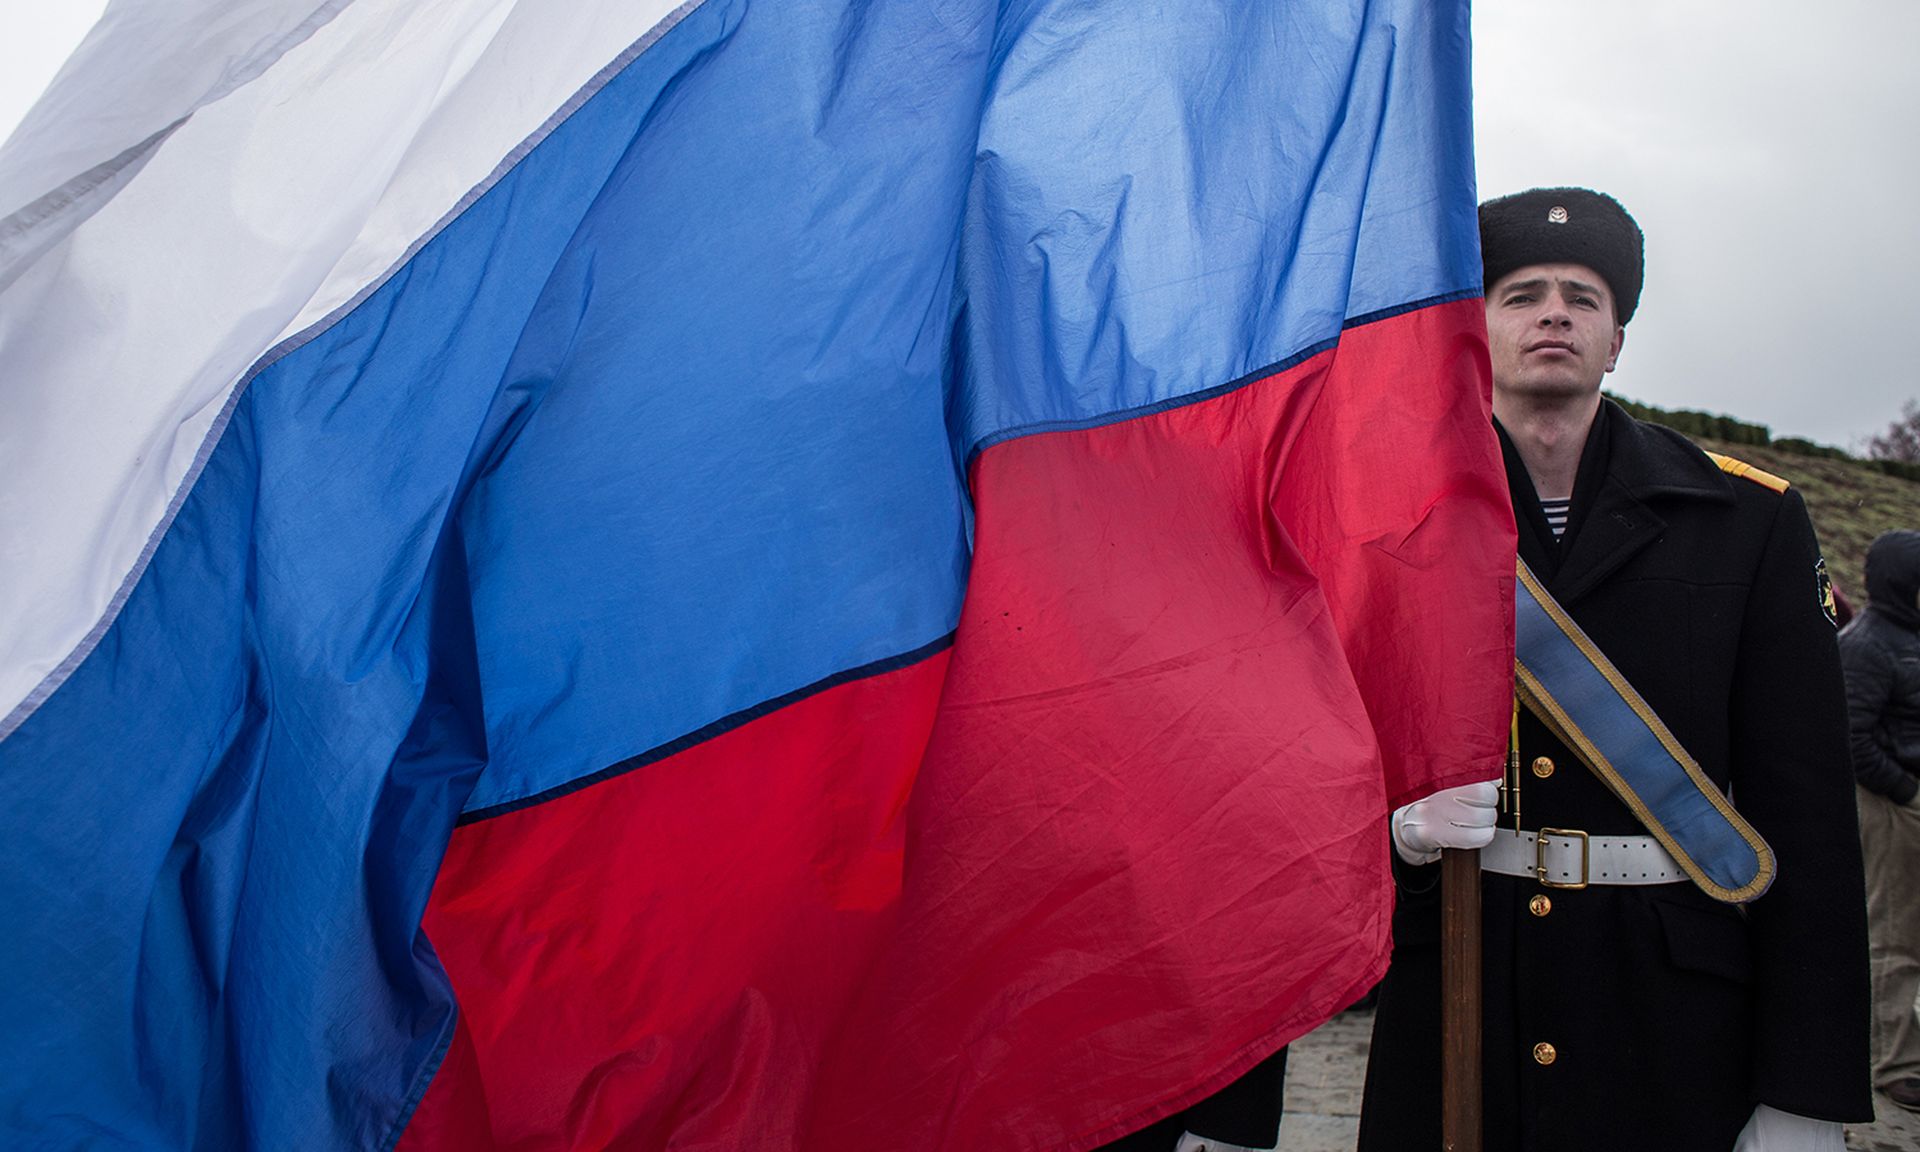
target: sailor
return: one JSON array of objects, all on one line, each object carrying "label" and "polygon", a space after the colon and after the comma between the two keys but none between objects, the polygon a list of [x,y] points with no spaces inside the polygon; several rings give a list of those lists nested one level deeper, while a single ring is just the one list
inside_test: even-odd
[{"label": "sailor", "polygon": [[[1495,413],[1519,535],[1516,731],[1505,784],[1452,789],[1397,811],[1392,824],[1399,889],[1393,965],[1381,988],[1359,1138],[1363,1152],[1440,1147],[1439,849],[1482,846],[1485,1148],[1489,1151],[1841,1149],[1841,1122],[1872,1119],[1867,1068],[1868,988],[1863,892],[1842,684],[1823,566],[1802,499],[1785,481],[1735,460],[1712,457],[1673,431],[1634,420],[1599,392],[1615,365],[1642,291],[1643,248],[1640,228],[1613,198],[1585,189],[1546,187],[1491,201],[1479,209]],[[1739,317],[1697,317],[1737,340]]]}]

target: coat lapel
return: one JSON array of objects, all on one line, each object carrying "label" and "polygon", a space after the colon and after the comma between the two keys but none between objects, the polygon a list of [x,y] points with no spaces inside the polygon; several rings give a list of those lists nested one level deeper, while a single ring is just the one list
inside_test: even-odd
[{"label": "coat lapel", "polygon": [[[1655,509],[1669,500],[1701,500],[1732,505],[1736,499],[1730,482],[1700,449],[1672,430],[1637,422],[1610,400],[1605,400],[1596,419],[1607,423],[1590,437],[1588,450],[1605,454],[1594,469],[1583,459],[1581,485],[1595,484],[1590,504],[1576,491],[1575,523],[1556,564],[1531,565],[1560,604],[1569,605],[1595,588],[1662,536],[1668,521]],[[1522,558],[1546,545],[1530,540],[1522,529]],[[1509,482],[1517,485],[1524,472],[1513,456]],[[1522,501],[1516,496],[1516,517],[1520,516]]]},{"label": "coat lapel", "polygon": [[1564,545],[1567,550],[1550,584],[1555,598],[1565,605],[1580,598],[1660,537],[1667,522],[1609,473],[1577,533]]}]

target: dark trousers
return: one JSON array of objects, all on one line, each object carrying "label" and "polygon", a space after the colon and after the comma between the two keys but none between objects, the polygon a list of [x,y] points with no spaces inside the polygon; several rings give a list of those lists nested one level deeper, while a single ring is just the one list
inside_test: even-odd
[{"label": "dark trousers", "polygon": [[1285,1046],[1218,1093],[1143,1130],[1105,1146],[1097,1152],[1172,1152],[1184,1132],[1225,1143],[1251,1148],[1271,1148],[1276,1147],[1283,1103],[1287,1050]]}]

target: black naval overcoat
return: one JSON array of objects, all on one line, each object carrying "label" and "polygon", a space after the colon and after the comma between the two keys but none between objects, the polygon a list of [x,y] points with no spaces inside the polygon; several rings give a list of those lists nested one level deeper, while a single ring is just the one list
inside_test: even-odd
[{"label": "black naval overcoat", "polygon": [[[1685,438],[1605,403],[1584,448],[1566,537],[1556,544],[1516,451],[1501,433],[1523,558],[1776,852],[1777,876],[1768,893],[1744,907],[1717,903],[1690,883],[1566,890],[1484,872],[1484,1098],[1487,1152],[1617,1152],[1632,1149],[1728,1152],[1757,1102],[1827,1121],[1871,1120],[1868,1062],[1869,995],[1863,885],[1840,669],[1817,546],[1799,494],[1726,473]],[[1361,1125],[1361,1152],[1419,1152],[1440,1147],[1439,865],[1411,869],[1398,862],[1393,964],[1381,987]],[[1574,755],[1522,710],[1520,826],[1582,829],[1596,835],[1643,835],[1636,818]]]}]

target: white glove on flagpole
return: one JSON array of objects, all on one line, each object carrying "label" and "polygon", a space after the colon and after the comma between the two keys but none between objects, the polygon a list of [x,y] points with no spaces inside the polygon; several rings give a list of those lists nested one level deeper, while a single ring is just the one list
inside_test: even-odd
[{"label": "white glove on flagpole", "polygon": [[1446,789],[1398,809],[1392,816],[1392,834],[1397,854],[1410,865],[1424,865],[1438,860],[1442,848],[1477,849],[1492,841],[1498,806],[1498,784],[1488,781]]},{"label": "white glove on flagpole", "polygon": [[1845,1143],[1843,1126],[1837,1122],[1817,1120],[1779,1110],[1763,1104],[1757,1106],[1753,1115],[1737,1139],[1734,1152],[1844,1152]]}]

